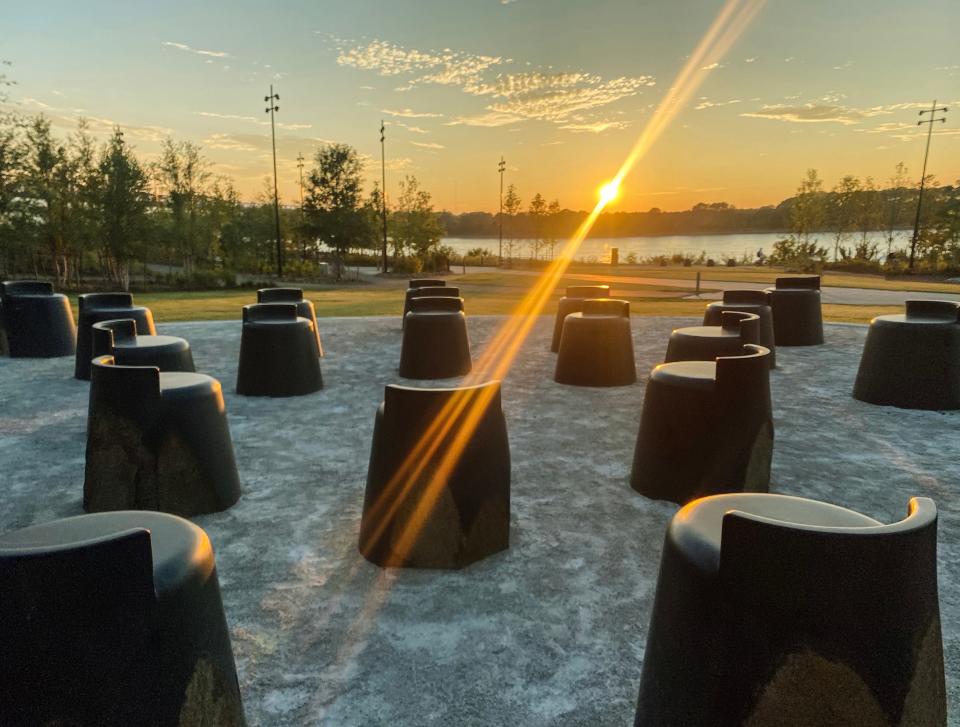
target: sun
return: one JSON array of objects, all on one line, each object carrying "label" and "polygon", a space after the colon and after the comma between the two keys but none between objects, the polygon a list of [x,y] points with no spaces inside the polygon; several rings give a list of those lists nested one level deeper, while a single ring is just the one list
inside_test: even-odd
[{"label": "sun", "polygon": [[605,206],[616,199],[619,195],[620,191],[620,184],[615,180],[614,180],[602,186],[599,191],[599,199],[601,204]]}]

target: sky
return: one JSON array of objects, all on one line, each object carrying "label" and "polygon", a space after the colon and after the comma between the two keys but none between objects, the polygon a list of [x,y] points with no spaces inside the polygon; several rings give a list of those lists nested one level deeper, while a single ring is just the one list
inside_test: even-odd
[{"label": "sky", "polygon": [[[335,0],[136,3],[94,0],[84,2],[11,3],[0,9],[0,72],[15,82],[8,95],[23,113],[45,113],[60,133],[69,133],[82,115],[102,138],[118,123],[141,158],[154,159],[165,137],[199,143],[216,173],[231,177],[246,200],[260,195],[272,170],[269,115],[264,112],[271,83],[279,95],[276,134],[280,196],[285,204],[299,203],[297,155],[303,154],[308,169],[316,149],[329,141],[351,144],[366,160],[367,188],[380,177],[380,123],[385,122],[388,201],[404,175],[415,175],[439,208],[457,212],[498,209],[498,161],[506,159],[505,184],[514,184],[525,206],[535,192],[570,209],[592,209],[599,185],[612,177],[724,3],[718,0]],[[625,180],[611,210],[686,209],[696,203],[726,201],[742,208],[776,203],[793,194],[807,168],[817,168],[829,189],[846,173],[886,183],[900,160],[919,178],[926,128],[917,127],[918,111],[936,100],[952,108],[934,134],[928,171],[945,184],[960,179],[960,3],[955,0],[769,0],[721,60],[696,69],[697,90]]]}]

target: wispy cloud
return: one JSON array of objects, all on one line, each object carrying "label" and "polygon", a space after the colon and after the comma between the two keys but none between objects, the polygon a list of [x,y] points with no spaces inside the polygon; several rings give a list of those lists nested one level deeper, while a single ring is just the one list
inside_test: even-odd
[{"label": "wispy cloud", "polygon": [[[482,113],[459,115],[448,125],[503,126],[529,120],[549,121],[572,131],[579,123],[578,116],[634,95],[655,84],[654,77],[647,75],[607,79],[592,73],[577,71],[555,73],[539,70],[509,72],[505,67],[515,63],[514,59],[457,51],[447,48],[441,51],[421,51],[378,40],[354,46],[347,41],[337,40],[339,51],[337,62],[343,66],[372,71],[382,76],[404,76],[407,83],[396,90],[428,84],[456,87],[466,94],[489,99]],[[403,117],[436,116],[440,114],[420,114],[409,109],[394,111],[385,109],[384,113]],[[601,119],[588,119],[585,123],[617,129],[617,124]]]},{"label": "wispy cloud", "polygon": [[203,56],[207,56],[217,58],[223,58],[230,57],[229,53],[222,51],[213,51],[194,48],[184,43],[169,41],[164,41],[160,45],[167,47]]},{"label": "wispy cloud", "polygon": [[837,123],[843,125],[855,125],[875,117],[888,115],[898,112],[925,108],[929,106],[929,102],[908,102],[859,108],[835,103],[841,96],[834,94],[829,94],[819,101],[796,105],[776,104],[763,106],[758,110],[742,113],[741,116],[776,120],[799,123]]},{"label": "wispy cloud", "polygon": [[602,133],[602,132],[613,129],[623,129],[629,126],[629,122],[617,121],[599,121],[590,123],[571,123],[560,126],[561,129],[576,132]]},{"label": "wispy cloud", "polygon": [[443,149],[446,147],[441,144],[433,142],[426,142],[410,141],[410,144],[417,147],[429,149]]},{"label": "wispy cloud", "polygon": [[[225,114],[216,112],[201,111],[196,114],[204,117],[247,122],[263,126],[270,126],[270,121],[251,116],[231,114]],[[277,128],[288,130],[298,130],[309,129],[314,126],[309,123],[291,123],[276,121],[275,124]]]},{"label": "wispy cloud", "polygon": [[724,67],[718,62],[714,62],[704,66],[699,69],[702,71],[707,71],[716,69]]},{"label": "wispy cloud", "polygon": [[438,118],[444,115],[440,113],[424,112],[418,112],[408,108],[402,109],[381,109],[382,113],[395,117],[404,118]]},{"label": "wispy cloud", "polygon": [[704,97],[694,106],[694,110],[702,110],[727,106],[742,103],[742,99],[732,99],[724,101],[710,101]]},{"label": "wispy cloud", "polygon": [[757,57],[749,57],[744,59],[745,64],[746,63],[753,63],[757,61]]}]

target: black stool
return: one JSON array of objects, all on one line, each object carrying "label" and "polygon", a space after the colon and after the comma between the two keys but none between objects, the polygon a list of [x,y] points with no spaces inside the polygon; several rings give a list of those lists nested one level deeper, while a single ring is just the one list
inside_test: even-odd
[{"label": "black stool", "polygon": [[701,326],[677,328],[671,333],[664,362],[699,360],[712,361],[719,357],[739,355],[743,350],[743,344],[759,344],[759,316],[739,311],[722,311],[721,316],[721,324],[717,326]]},{"label": "black stool", "polygon": [[582,386],[622,386],[636,383],[636,375],[628,300],[606,299],[587,299],[582,302],[582,311],[565,315],[554,379],[557,383]]},{"label": "black stool", "polygon": [[384,400],[377,411],[360,530],[360,551],[367,560],[384,567],[461,568],[509,547],[510,499],[510,457],[505,419],[502,411],[499,381],[476,386],[456,388],[426,389],[387,385]]},{"label": "black stool", "polygon": [[240,487],[220,383],[215,379],[201,374],[180,372],[161,372],[155,367],[115,365],[113,356],[102,356],[92,362],[84,489],[84,509],[89,512],[133,509],[154,510],[190,516],[226,510],[240,498]]},{"label": "black stool", "polygon": [[606,284],[593,286],[572,286],[567,288],[565,296],[559,298],[550,350],[555,353],[559,352],[564,320],[568,314],[583,311],[583,301],[587,299],[601,299],[610,297],[610,289]]},{"label": "black stool", "polygon": [[[444,284],[437,286],[424,285],[416,288],[411,286],[405,293],[405,298],[403,314],[403,325],[406,325],[406,315],[411,309],[411,301],[418,298],[429,297],[447,297],[460,298],[460,291],[458,287],[451,287]],[[422,280],[417,282],[429,283],[437,281]]]},{"label": "black stool", "polygon": [[753,314],[759,317],[759,326],[758,344],[770,350],[769,365],[771,369],[775,367],[776,346],[772,311],[770,307],[768,294],[764,291],[754,290],[724,290],[722,301],[714,301],[706,306],[703,322],[703,326],[722,326],[722,312],[727,311],[735,311]]},{"label": "black stool", "polygon": [[674,516],[666,535],[645,653],[635,723],[637,727],[676,725],[768,726],[779,725],[851,725],[877,727],[892,725],[946,725],[945,685],[937,587],[936,536],[937,512],[931,499],[912,498],[907,519],[887,526],[851,510],[811,500],[768,494],[738,494],[707,497],[690,503]]},{"label": "black stool", "polygon": [[105,355],[113,357],[117,365],[132,366],[155,366],[161,371],[173,371],[194,372],[195,368],[189,344],[185,339],[171,336],[150,335],[138,336],[134,319],[103,321],[93,324],[92,329],[93,356],[97,357]]},{"label": "black stool", "polygon": [[781,346],[805,346],[824,344],[824,334],[822,318],[820,284],[821,280],[819,276],[789,276],[776,278],[775,287],[766,289],[772,311],[776,345]]},{"label": "black stool", "polygon": [[42,358],[74,355],[76,348],[76,329],[71,307],[65,295],[54,293],[52,283],[40,281],[8,281],[0,284],[0,353],[14,357],[31,357]]},{"label": "black stool", "polygon": [[933,300],[906,301],[905,314],[882,315],[872,319],[867,335],[853,392],[854,398],[868,403],[912,409],[947,410],[960,408],[960,303]]},{"label": "black stool", "polygon": [[410,311],[406,314],[402,339],[399,372],[401,377],[413,379],[442,379],[466,375],[472,368],[469,339],[461,297],[428,297],[410,299]]},{"label": "black stool", "polygon": [[645,496],[683,504],[702,496],[725,492],[764,491],[768,489],[774,436],[769,383],[768,350],[762,346],[745,345],[741,356],[717,358],[715,362],[687,361],[661,364],[654,368],[646,386],[631,475],[631,486]]},{"label": "black stool", "polygon": [[297,307],[297,315],[310,320],[313,324],[316,335],[318,354],[322,358],[324,354],[314,304],[304,298],[302,289],[289,287],[259,289],[257,293],[257,303],[294,303]]},{"label": "black stool", "polygon": [[145,307],[133,305],[133,296],[129,293],[118,292],[116,293],[91,293],[78,296],[79,306],[79,315],[75,367],[75,378],[86,380],[90,379],[90,362],[93,357],[92,336],[92,324],[102,321],[121,319],[135,319],[137,330],[143,335],[157,335],[151,311]]},{"label": "black stool", "polygon": [[206,532],[184,519],[156,512],[117,512],[67,518],[0,535],[0,679],[4,685],[0,703],[0,725],[217,725],[241,727],[245,722],[228,629],[222,605],[213,551]]},{"label": "black stool", "polygon": [[292,303],[260,303],[243,307],[243,322],[236,392],[241,395],[282,397],[308,394],[320,390],[323,386],[314,325],[311,321],[297,315],[297,306]]}]

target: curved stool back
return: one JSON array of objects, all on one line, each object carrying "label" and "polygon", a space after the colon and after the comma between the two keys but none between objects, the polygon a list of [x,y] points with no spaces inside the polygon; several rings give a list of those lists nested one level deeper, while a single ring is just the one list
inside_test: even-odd
[{"label": "curved stool back", "polygon": [[960,317],[960,304],[952,301],[930,300],[907,300],[905,304],[905,315],[907,319],[919,318],[940,319],[949,322],[957,322]]},{"label": "curved stool back", "polygon": [[610,297],[610,286],[605,284],[589,286],[570,286],[566,288],[565,295],[558,300],[558,305],[551,342],[551,352],[559,353],[564,321],[567,315],[578,312],[583,312],[583,302],[587,299],[602,299]]},{"label": "curved stool back", "polygon": [[366,559],[385,567],[460,568],[509,547],[510,479],[510,459],[506,425],[501,406],[500,383],[496,381],[470,387],[427,389],[388,385],[376,417],[360,532],[360,550]]},{"label": "curved stool back", "polygon": [[119,342],[131,342],[136,340],[137,333],[135,319],[117,319],[108,321],[102,321],[92,325],[92,354],[94,358],[105,355],[113,355],[114,345]]},{"label": "curved stool back", "polygon": [[299,315],[296,303],[259,303],[244,306],[242,310],[243,322],[237,380],[237,394],[252,396],[297,396],[315,392],[323,388],[322,374],[318,357],[316,329],[312,321]]},{"label": "curved stool back", "polygon": [[432,311],[437,312],[460,312],[464,311],[464,302],[462,298],[458,297],[443,297],[431,296],[427,297],[414,298],[410,301],[409,312],[415,313]]},{"label": "curved stool back", "polygon": [[619,299],[603,298],[600,299],[591,298],[584,299],[582,312],[584,316],[601,315],[606,315],[630,318],[630,306],[629,301]]},{"label": "curved stool back", "polygon": [[178,372],[161,373],[157,367],[116,365],[114,356],[102,356],[92,361],[84,487],[84,509],[90,512],[130,509],[155,510],[185,516],[191,516],[226,510],[240,498],[240,486],[221,388],[217,380],[201,374]]},{"label": "curved stool back", "polygon": [[689,724],[747,725],[789,724],[946,725],[946,710],[936,571],[936,508],[928,498],[912,498],[907,519],[885,526],[861,514],[824,503],[779,495],[722,495],[695,501],[676,514],[667,532],[645,654],[636,725]]},{"label": "curved stool back", "polygon": [[305,299],[302,289],[291,287],[263,288],[257,291],[257,303],[296,303],[298,315],[312,321],[316,334],[318,354],[320,358],[324,356],[323,348],[314,303]]},{"label": "curved stool back", "polygon": [[744,355],[719,357],[715,362],[685,361],[662,364],[654,368],[647,383],[631,473],[631,487],[645,496],[685,504],[699,497],[725,492],[765,492],[769,485],[774,433],[769,384],[768,348],[747,343],[743,347]]},{"label": "curved stool back", "polygon": [[767,292],[762,290],[740,289],[723,290],[722,299],[723,303],[728,304],[744,304],[769,305],[769,296]]},{"label": "curved stool back", "polygon": [[92,327],[92,352],[94,357],[105,356],[113,356],[116,364],[132,366],[154,366],[163,371],[195,372],[195,368],[189,344],[185,339],[171,336],[138,336],[136,321],[132,319],[115,319],[94,323]]},{"label": "curved stool back", "polygon": [[11,547],[0,544],[0,626],[0,674],[6,695],[0,698],[0,724],[51,724],[68,719],[70,724],[134,724],[154,713],[157,707],[153,687],[161,677],[154,651],[158,627],[158,612],[154,588],[150,533],[145,529],[132,529],[66,546]]},{"label": "curved stool back", "polygon": [[79,310],[75,367],[75,378],[86,380],[90,378],[91,366],[90,361],[94,357],[92,325],[98,322],[117,319],[135,319],[137,331],[143,335],[157,335],[151,311],[147,307],[133,305],[133,295],[125,292],[111,292],[109,293],[91,293],[78,296]]},{"label": "curved stool back", "polygon": [[[405,327],[406,321],[406,315],[410,310],[412,300],[424,297],[460,297],[460,292],[459,287],[455,287],[447,286],[445,282],[440,285],[424,285],[414,288],[412,286],[405,291],[405,299],[403,313],[404,318],[403,324]],[[436,282],[432,281],[424,280],[419,282]]]},{"label": "curved stool back", "polygon": [[760,319],[758,315],[740,311],[723,311],[721,314],[721,328],[728,331],[737,332],[743,343],[759,344],[759,329]]},{"label": "curved stool back", "polygon": [[821,277],[816,275],[810,275],[806,276],[787,276],[777,277],[775,281],[775,289],[784,290],[820,290],[821,286]]},{"label": "curved stool back", "polygon": [[222,606],[212,546],[204,530],[181,518],[156,512],[115,512],[67,518],[0,535],[0,587],[5,595],[0,605],[0,673],[5,682],[0,700],[0,724],[165,725],[208,724],[242,727],[244,719],[229,634]]},{"label": "curved stool back", "polygon": [[35,357],[44,358],[74,355],[76,347],[76,328],[71,307],[66,296],[54,292],[53,284],[47,281],[22,280],[3,282],[0,286],[0,354],[16,357]]},{"label": "curved stool back", "polygon": [[441,279],[411,279],[409,282],[409,289],[413,289],[429,287],[443,287],[447,284],[445,280]]}]

